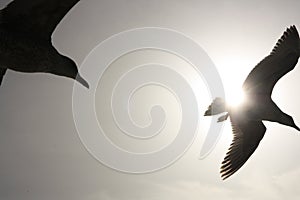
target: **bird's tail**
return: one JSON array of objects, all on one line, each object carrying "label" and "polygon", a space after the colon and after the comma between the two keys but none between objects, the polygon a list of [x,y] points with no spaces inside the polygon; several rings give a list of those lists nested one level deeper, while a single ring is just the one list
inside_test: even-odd
[{"label": "bird's tail", "polygon": [[221,98],[215,98],[211,104],[209,106],[204,115],[204,116],[208,116],[220,114],[228,111],[226,109],[226,104],[224,100]]}]

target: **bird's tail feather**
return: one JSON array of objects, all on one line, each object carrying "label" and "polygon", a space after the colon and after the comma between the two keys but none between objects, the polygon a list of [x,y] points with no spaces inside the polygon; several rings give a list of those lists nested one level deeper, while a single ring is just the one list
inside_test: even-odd
[{"label": "bird's tail feather", "polygon": [[226,109],[226,105],[225,101],[221,98],[215,98],[211,104],[209,106],[204,115],[204,116],[208,116],[220,114],[220,113],[227,112]]},{"label": "bird's tail feather", "polygon": [[230,116],[229,115],[227,112],[226,114],[221,116],[222,117],[219,117],[217,122],[222,122],[226,120],[228,120],[226,119]]}]

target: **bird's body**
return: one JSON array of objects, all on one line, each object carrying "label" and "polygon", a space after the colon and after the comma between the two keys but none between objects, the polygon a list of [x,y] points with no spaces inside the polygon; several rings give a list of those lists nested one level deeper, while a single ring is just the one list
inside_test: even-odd
[{"label": "bird's body", "polygon": [[10,31],[5,31],[1,30],[0,35],[1,39],[0,48],[0,63],[1,67],[4,67],[15,71],[24,72],[48,72],[49,66],[57,64],[58,63],[54,63],[58,60],[59,55],[55,48],[50,44],[42,40],[38,40],[30,37],[31,36],[25,36],[21,34],[13,33],[12,35]]},{"label": "bird's body", "polygon": [[7,69],[22,72],[30,73],[41,72],[48,73],[71,78],[77,80],[85,86],[88,87],[88,83],[79,75],[77,67],[74,61],[58,52],[52,44],[52,33],[60,21],[64,16],[79,0],[63,0],[65,1],[55,0],[50,1],[42,0],[33,0],[29,1],[15,0],[2,10],[0,12],[0,85]]},{"label": "bird's body", "polygon": [[273,88],[278,80],[287,73],[292,70],[293,70],[297,63],[300,55],[300,42],[299,35],[295,26],[291,26],[277,42],[270,55],[265,58],[250,72],[243,85],[243,89],[245,94],[245,100],[243,104],[237,107],[230,107],[226,105],[225,101],[219,98],[215,99],[208,109],[205,113],[206,116],[220,114],[226,112],[226,114],[220,117],[218,122],[225,121],[229,116],[232,125],[233,135],[233,141],[222,163],[221,170],[221,175],[224,180],[240,169],[253,153],[259,144],[265,133],[266,129],[262,121],[265,120],[278,123],[292,127],[300,131],[300,129],[296,126],[292,117],[282,111],[271,98]]},{"label": "bird's body", "polygon": [[231,115],[236,115],[238,114],[243,116],[246,120],[261,121],[265,120],[273,122],[283,123],[279,117],[279,116],[283,116],[285,114],[268,95],[250,95],[252,96],[244,99],[247,99],[244,103],[239,106],[235,107],[231,107],[228,112]]}]

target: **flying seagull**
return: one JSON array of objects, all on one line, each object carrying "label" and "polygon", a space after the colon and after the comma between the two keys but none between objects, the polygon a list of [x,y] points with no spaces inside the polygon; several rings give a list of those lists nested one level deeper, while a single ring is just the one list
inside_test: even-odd
[{"label": "flying seagull", "polygon": [[59,53],[52,44],[51,36],[56,27],[62,19],[67,13],[79,0],[32,0],[28,1],[20,0],[14,0],[5,7],[4,9],[0,10],[0,85],[7,69],[22,72],[32,73],[37,72],[44,72],[75,79],[87,88],[89,87],[88,83],[82,78],[78,72],[77,66],[73,60]]},{"label": "flying seagull", "polygon": [[220,169],[221,176],[223,180],[229,177],[242,167],[257,148],[265,133],[266,129],[262,121],[265,120],[278,123],[292,127],[299,131],[300,130],[296,125],[292,117],[280,110],[280,109],[273,101],[271,97],[273,88],[278,80],[290,71],[293,70],[297,63],[300,55],[300,42],[299,35],[295,26],[289,27],[278,41],[270,54],[261,61],[250,73],[244,82],[242,87],[244,91],[246,101],[240,106],[235,108],[227,106],[225,101],[220,98],[216,98],[208,108],[204,115],[208,116],[226,113],[218,119],[218,122],[225,121],[229,116],[231,122],[233,134],[233,140]]}]

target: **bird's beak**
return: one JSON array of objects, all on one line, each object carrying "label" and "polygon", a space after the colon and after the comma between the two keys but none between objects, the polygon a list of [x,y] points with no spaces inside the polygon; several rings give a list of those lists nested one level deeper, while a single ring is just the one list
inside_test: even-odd
[{"label": "bird's beak", "polygon": [[300,128],[298,126],[294,125],[294,128],[299,131],[300,131]]},{"label": "bird's beak", "polygon": [[76,82],[77,81],[82,84],[82,85],[88,89],[89,89],[89,85],[87,81],[83,78],[79,75],[81,74],[78,74],[76,78]]}]

